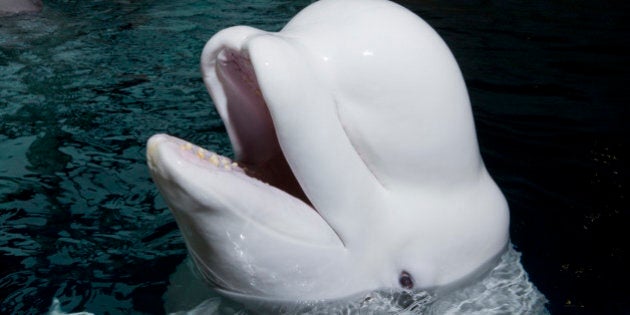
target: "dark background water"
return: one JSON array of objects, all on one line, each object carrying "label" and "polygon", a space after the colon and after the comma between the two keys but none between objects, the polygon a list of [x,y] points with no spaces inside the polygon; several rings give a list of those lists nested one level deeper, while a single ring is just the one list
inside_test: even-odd
[{"label": "dark background water", "polygon": [[[198,71],[198,58],[205,41],[218,30],[238,23],[275,31],[310,1],[187,1],[48,1],[41,15],[0,18],[0,314],[44,313],[57,296],[67,312],[87,310],[97,313],[163,313],[161,297],[168,285],[168,277],[187,254],[178,231],[147,173],[143,144],[152,133],[167,132],[228,155],[230,150],[223,126],[212,106]],[[461,67],[469,87],[482,153],[488,168],[508,198],[512,214],[511,236],[533,281],[547,297],[552,314],[630,314],[627,231],[630,226],[626,188],[628,173],[628,81],[630,75],[629,6],[620,1],[532,1],[525,3],[506,1],[399,1],[429,22],[449,44]]]},{"label": "dark background water", "polygon": [[405,2],[437,29],[452,49],[466,78],[473,106],[481,149],[487,166],[508,198],[511,210],[511,240],[523,254],[522,261],[532,280],[550,301],[548,307],[552,314],[630,314],[629,268],[627,230],[630,226],[628,202],[628,121],[630,65],[630,7],[622,2],[603,1],[540,1],[522,2],[459,1],[447,5],[435,2],[421,5]]}]

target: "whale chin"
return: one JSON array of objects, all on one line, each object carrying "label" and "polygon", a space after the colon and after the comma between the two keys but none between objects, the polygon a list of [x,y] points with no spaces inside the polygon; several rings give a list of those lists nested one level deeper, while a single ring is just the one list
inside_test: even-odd
[{"label": "whale chin", "polygon": [[207,282],[230,296],[249,296],[253,299],[310,300],[334,299],[376,289],[417,290],[454,287],[468,281],[489,269],[508,244],[509,211],[504,197],[484,167],[477,144],[472,114],[464,81],[451,52],[434,30],[418,17],[398,5],[382,0],[321,0],[304,9],[279,32],[273,33],[241,25],[220,31],[207,42],[200,59],[204,82],[224,123],[235,154],[234,161],[183,140],[163,134],[152,136],[147,143],[147,158],[152,177],[173,214],[197,269]]}]

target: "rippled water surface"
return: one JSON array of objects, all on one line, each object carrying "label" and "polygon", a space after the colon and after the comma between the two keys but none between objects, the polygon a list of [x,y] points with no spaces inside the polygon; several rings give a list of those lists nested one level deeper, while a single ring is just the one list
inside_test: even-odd
[{"label": "rippled water surface", "polygon": [[[149,177],[145,162],[144,142],[154,133],[167,132],[229,156],[231,150],[222,124],[201,81],[197,60],[204,44],[217,30],[233,25],[244,24],[275,31],[310,1],[47,1],[41,14],[0,17],[0,314],[45,313],[56,296],[65,311],[89,311],[97,313],[164,313],[163,297],[171,275],[187,254],[175,223]],[[627,8],[615,2],[575,1],[535,1],[524,4],[479,1],[451,3],[400,1],[434,26],[453,50],[469,86],[482,152],[487,166],[507,196],[512,211],[511,240],[522,254],[522,261],[534,284],[548,297],[551,313],[600,314],[621,314],[630,312],[628,301],[628,249],[623,232],[628,228],[627,177],[628,96],[625,79],[629,78]]]}]

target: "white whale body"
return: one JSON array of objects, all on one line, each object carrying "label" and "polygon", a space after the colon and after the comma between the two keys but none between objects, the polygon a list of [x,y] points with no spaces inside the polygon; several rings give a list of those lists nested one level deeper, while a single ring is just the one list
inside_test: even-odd
[{"label": "white whale body", "polygon": [[202,51],[201,64],[204,80],[227,130],[236,156],[235,162],[177,138],[162,134],[151,137],[146,150],[152,177],[173,214],[184,237],[190,255],[202,277],[223,293],[264,299],[301,301],[333,299],[380,288],[427,289],[455,286],[492,268],[508,244],[509,211],[506,201],[485,168],[479,152],[467,90],[456,61],[447,46],[428,24],[401,6],[382,0],[321,0],[309,6],[293,18],[281,31],[275,33],[244,26],[228,28],[213,36]]}]

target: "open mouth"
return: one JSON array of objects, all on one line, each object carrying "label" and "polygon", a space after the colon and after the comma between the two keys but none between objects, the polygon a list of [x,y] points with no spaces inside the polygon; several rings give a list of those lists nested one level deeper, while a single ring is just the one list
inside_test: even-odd
[{"label": "open mouth", "polygon": [[235,153],[237,162],[247,175],[273,186],[309,204],[310,203],[289,166],[280,146],[271,116],[261,91],[252,64],[246,54],[230,49],[224,49],[217,55],[215,67],[217,78],[220,82],[226,97],[224,111],[219,106],[219,111],[228,131]]},{"label": "open mouth", "polygon": [[[282,39],[249,27],[234,27],[214,36],[204,48],[201,63],[203,78],[226,129],[235,154],[234,161],[188,142],[165,134],[156,135],[150,138],[147,145],[147,158],[152,177],[173,214],[193,256],[200,255],[196,261],[201,270],[222,270],[211,273],[218,274],[235,272],[217,267],[233,260],[240,261],[245,266],[252,266],[251,259],[264,265],[277,263],[278,251],[271,253],[259,253],[263,240],[283,245],[290,252],[307,248],[311,251],[315,248],[343,256],[345,252],[345,244],[334,226],[335,218],[328,215],[336,209],[361,202],[370,198],[354,198],[346,192],[354,190],[352,183],[355,179],[362,181],[361,177],[346,176],[346,172],[357,167],[352,151],[339,125],[333,108],[321,98],[327,94],[320,91],[321,87],[310,79],[311,73],[286,63],[285,53],[293,54],[295,61],[302,64],[298,55],[291,47],[274,47],[287,43]],[[349,159],[337,157],[350,154]]]},{"label": "open mouth", "polygon": [[[265,194],[283,204],[305,203],[301,206],[315,210],[291,169],[282,151],[270,113],[259,85],[251,62],[245,52],[241,52],[228,48],[221,49],[214,59],[213,75],[216,80],[215,94],[218,86],[222,97],[215,97],[216,107],[225,125],[235,153],[234,161],[226,157],[205,149],[181,139],[162,134],[154,136],[149,140],[147,154],[150,166],[155,178],[167,178],[169,182],[178,182],[182,189],[200,196],[218,195],[211,185],[200,185],[192,186],[201,176],[210,177],[219,177],[230,182],[237,180],[231,188],[245,199],[253,190],[257,190],[256,194]],[[225,176],[234,177],[227,180]]]}]

